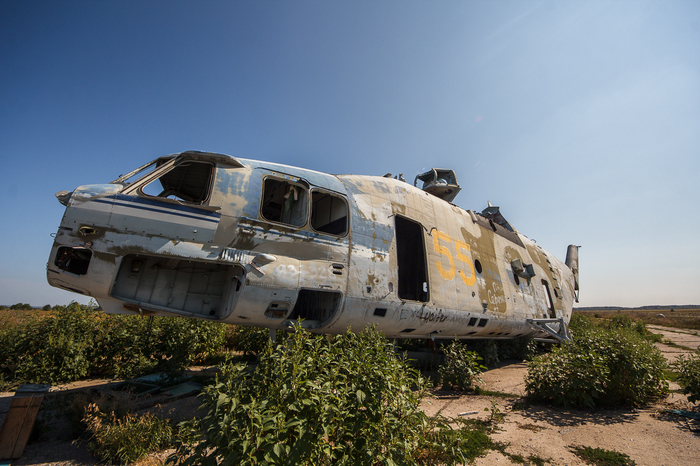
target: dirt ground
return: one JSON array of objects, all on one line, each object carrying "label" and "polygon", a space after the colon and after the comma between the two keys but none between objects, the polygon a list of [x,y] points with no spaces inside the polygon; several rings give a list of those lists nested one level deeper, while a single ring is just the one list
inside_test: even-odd
[{"label": "dirt ground", "polygon": [[[653,466],[700,465],[700,422],[668,411],[697,409],[681,394],[672,392],[665,400],[637,409],[584,411],[523,405],[523,399],[519,397],[461,395],[454,392],[435,391],[434,396],[424,399],[423,409],[429,416],[441,411],[446,417],[490,418],[494,407],[505,417],[491,436],[494,440],[508,444],[506,451],[511,454],[540,458],[552,465],[582,465],[586,464],[570,451],[571,446],[597,447],[626,454],[640,466]],[[61,439],[65,424],[58,420],[49,422],[50,431],[40,441],[27,446],[22,457],[12,465],[89,466],[100,464],[88,451],[84,443],[75,443]],[[524,395],[525,363],[506,362],[499,367],[484,373],[482,386],[485,390],[516,395]],[[697,332],[649,326],[651,330],[680,346],[697,349],[700,345],[700,337]],[[193,415],[196,405],[194,397],[185,397],[154,408],[184,418]],[[476,466],[515,464],[508,457],[492,450],[487,456],[477,459]],[[52,388],[52,393],[106,386],[109,381],[93,381]],[[663,344],[656,344],[670,361],[689,350]],[[7,411],[12,393],[0,393],[0,416]],[[677,385],[671,383],[671,390],[678,389]]]}]

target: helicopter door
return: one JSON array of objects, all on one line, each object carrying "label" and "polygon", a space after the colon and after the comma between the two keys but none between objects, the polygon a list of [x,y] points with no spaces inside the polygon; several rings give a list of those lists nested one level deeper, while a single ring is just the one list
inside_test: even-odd
[{"label": "helicopter door", "polygon": [[415,222],[396,215],[395,220],[399,286],[398,293],[400,299],[424,302],[429,300],[427,271],[426,264],[426,257],[422,226]]}]

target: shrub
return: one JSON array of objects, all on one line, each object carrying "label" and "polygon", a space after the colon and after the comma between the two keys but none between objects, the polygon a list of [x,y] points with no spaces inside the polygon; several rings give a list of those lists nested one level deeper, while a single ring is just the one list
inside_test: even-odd
[{"label": "shrub", "polygon": [[664,371],[667,365],[661,352],[632,329],[607,329],[587,328],[580,326],[571,341],[553,349],[550,354],[536,357],[529,363],[526,381],[526,390],[529,398],[534,401],[550,401],[560,406],[587,407],[627,405],[637,405],[668,392],[668,385],[664,378]]},{"label": "shrub", "polygon": [[[181,443],[178,454],[185,464],[375,464],[386,460],[406,464],[417,447],[418,436],[425,426],[425,417],[418,407],[424,382],[417,373],[394,355],[393,349],[377,331],[369,330],[359,334],[347,333],[329,339],[313,336],[298,328],[286,344],[274,347],[269,343],[261,354],[254,370],[242,364],[230,364],[224,367],[216,384],[205,389],[203,398],[209,412],[200,423],[191,423],[186,427],[194,438],[204,434],[208,440],[196,445]],[[412,385],[417,385],[418,392],[411,391]]]},{"label": "shrub", "polygon": [[[269,329],[265,328],[245,326],[235,326],[233,332],[229,337],[228,345],[233,349],[237,351],[243,352],[245,356],[256,356],[265,350],[270,339]],[[279,330],[277,332],[277,339],[280,340],[286,337],[286,333]]]},{"label": "shrub", "polygon": [[297,326],[287,341],[276,346],[268,343],[253,368],[241,363],[225,365],[215,384],[204,389],[202,396],[208,414],[200,420],[189,421],[180,425],[181,438],[176,452],[169,460],[187,465],[204,464],[230,464],[253,465],[312,464],[319,465],[434,464],[433,459],[440,458],[443,464],[465,463],[491,445],[481,429],[465,425],[455,430],[446,419],[439,417],[428,419],[418,407],[426,385],[419,373],[396,355],[395,349],[377,330],[369,329],[359,334],[349,332],[331,337],[313,336]]},{"label": "shrub", "polygon": [[496,367],[500,361],[499,356],[498,345],[495,340],[478,340],[475,344],[475,350],[483,360],[485,366],[492,368]]},{"label": "shrub", "polygon": [[113,412],[108,414],[102,413],[95,404],[90,404],[83,420],[87,427],[87,431],[91,436],[88,445],[90,450],[103,460],[125,464],[134,462],[152,452],[158,451],[166,447],[170,442],[172,435],[172,429],[169,423],[151,414],[138,415],[131,413],[119,417]]},{"label": "shrub", "polygon": [[479,375],[486,367],[480,364],[481,358],[475,351],[468,351],[466,346],[457,341],[453,341],[448,345],[443,347],[443,350],[445,358],[443,363],[438,370],[442,383],[445,388],[456,388],[459,390],[469,390],[475,382],[482,382]]},{"label": "shrub", "polygon": [[0,338],[0,347],[5,356],[4,361],[0,362],[0,370],[15,379],[36,383],[58,383],[66,381],[76,380],[88,374],[89,362],[86,355],[92,343],[92,312],[76,303],[60,307],[53,316],[42,319],[32,319],[5,330]]},{"label": "shrub", "polygon": [[694,354],[688,355],[680,355],[673,365],[674,369],[679,372],[678,381],[682,387],[684,393],[689,395],[688,400],[694,403],[700,400],[700,350]]},{"label": "shrub", "polygon": [[505,360],[510,359],[529,360],[536,355],[537,349],[537,343],[532,337],[520,337],[515,339],[499,341],[499,359]]}]

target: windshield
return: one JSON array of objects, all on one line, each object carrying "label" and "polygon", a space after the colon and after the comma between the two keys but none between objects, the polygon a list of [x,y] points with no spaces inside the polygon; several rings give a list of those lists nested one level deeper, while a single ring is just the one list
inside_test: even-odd
[{"label": "windshield", "polygon": [[124,175],[120,175],[117,179],[111,182],[113,184],[119,184],[128,185],[141,178],[151,173],[165,163],[173,158],[173,156],[167,156],[165,157],[161,157],[146,164]]}]

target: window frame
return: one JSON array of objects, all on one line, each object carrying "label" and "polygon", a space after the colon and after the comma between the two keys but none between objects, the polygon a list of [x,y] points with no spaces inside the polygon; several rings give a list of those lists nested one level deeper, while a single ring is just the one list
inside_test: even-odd
[{"label": "window frame", "polygon": [[[314,188],[310,190],[309,201],[310,208],[308,213],[309,217],[308,223],[311,230],[318,234],[328,235],[340,238],[347,236],[350,229],[350,206],[347,198],[341,194],[330,190],[319,188]],[[314,194],[322,194],[339,200],[344,203],[345,209],[345,226],[343,232],[339,234],[325,231],[317,229],[314,225],[314,215],[316,211],[314,207],[316,203],[314,200]],[[330,222],[323,226],[329,225],[334,222]],[[331,205],[331,212],[333,210]]]},{"label": "window frame", "polygon": [[[145,198],[173,203],[194,206],[207,206],[211,198],[215,176],[216,176],[217,164],[213,162],[200,160],[186,159],[175,160],[166,160],[161,166],[150,172],[141,179],[133,183],[136,187],[138,195]],[[157,195],[148,194],[142,190],[158,180],[162,177],[185,164],[203,164],[208,165],[210,169],[208,178],[206,182],[206,195],[203,199],[196,201],[189,201],[179,198],[174,199]]]},{"label": "window frame", "polygon": [[[308,185],[301,180],[297,179],[293,180],[282,176],[271,174],[262,177],[261,187],[260,202],[258,210],[258,216],[263,221],[279,225],[282,225],[288,228],[301,229],[310,223],[309,191],[310,192]],[[267,190],[266,189],[266,184],[270,180],[281,183],[285,183],[302,189],[305,198],[303,215],[298,216],[305,221],[299,225],[278,220],[271,219],[265,216],[264,211],[267,204],[265,200]],[[283,211],[281,217],[285,216]]]}]

